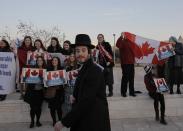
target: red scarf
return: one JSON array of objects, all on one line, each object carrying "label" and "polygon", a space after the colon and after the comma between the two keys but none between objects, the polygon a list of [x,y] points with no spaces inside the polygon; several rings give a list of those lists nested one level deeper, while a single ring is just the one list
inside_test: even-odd
[{"label": "red scarf", "polygon": [[100,53],[105,60],[105,57],[108,57],[106,58],[110,61],[108,62],[113,62],[113,59],[111,55],[107,52],[103,46],[104,45],[98,44],[97,46],[99,50]]}]

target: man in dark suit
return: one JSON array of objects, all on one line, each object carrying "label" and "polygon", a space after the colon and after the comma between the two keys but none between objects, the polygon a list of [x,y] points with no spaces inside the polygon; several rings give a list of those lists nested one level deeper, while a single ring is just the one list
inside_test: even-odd
[{"label": "man in dark suit", "polygon": [[73,103],[72,110],[60,121],[56,123],[55,127],[55,131],[60,131],[64,126],[69,127],[71,131],[111,131],[108,107],[105,90],[105,85],[103,73],[101,68],[94,63],[93,62],[91,58],[91,51],[94,47],[91,43],[91,41],[88,35],[84,34],[80,34],[78,35],[77,35],[75,40],[75,44],[70,46],[75,47],[76,57],[76,58],[80,65],[81,65],[75,85],[73,96],[73,100],[72,98]]}]

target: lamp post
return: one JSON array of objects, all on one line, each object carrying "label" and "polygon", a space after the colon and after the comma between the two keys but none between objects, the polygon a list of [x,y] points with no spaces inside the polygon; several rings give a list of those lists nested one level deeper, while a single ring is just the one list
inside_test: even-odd
[{"label": "lamp post", "polygon": [[114,65],[115,63],[115,58],[116,60],[115,53],[115,38],[116,34],[113,34],[114,45],[113,46],[113,53]]}]

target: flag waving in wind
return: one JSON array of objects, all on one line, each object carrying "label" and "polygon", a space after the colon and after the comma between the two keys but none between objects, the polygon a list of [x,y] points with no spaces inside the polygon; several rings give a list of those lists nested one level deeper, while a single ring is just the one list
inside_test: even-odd
[{"label": "flag waving in wind", "polygon": [[150,39],[135,35],[136,34],[132,34],[128,32],[123,32],[124,39],[125,38],[129,40],[131,44],[130,46],[133,50],[134,56],[135,54],[136,62],[137,63],[144,63],[157,64],[162,62],[160,61],[158,61],[158,59],[156,55],[156,53],[161,46],[164,46],[169,44],[171,44],[167,42],[163,42],[155,40]]}]

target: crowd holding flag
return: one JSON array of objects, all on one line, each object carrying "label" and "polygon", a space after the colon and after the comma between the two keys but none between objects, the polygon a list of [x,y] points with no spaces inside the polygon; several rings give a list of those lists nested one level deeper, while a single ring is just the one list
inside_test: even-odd
[{"label": "crowd holding flag", "polygon": [[[60,45],[58,38],[52,36],[50,44],[46,50],[41,40],[36,38],[33,45],[31,36],[26,36],[22,42],[17,38],[13,43],[16,50],[11,48],[7,43],[5,48],[3,44],[7,41],[0,41],[0,100],[4,100],[6,98],[6,94],[10,94],[14,91],[15,83],[15,79],[18,78],[17,81],[20,87],[21,96],[25,98],[24,91],[26,95],[29,93],[34,95],[34,99],[31,99],[29,103],[31,107],[30,114],[35,107],[37,98],[41,99],[38,105],[39,109],[34,112],[38,112],[38,119],[40,115],[41,106],[44,98],[47,100],[50,110],[50,114],[53,120],[53,127],[57,121],[55,113],[56,111],[58,114],[58,120],[61,121],[63,113],[66,117],[72,109],[72,103],[70,103],[70,97],[74,95],[75,86],[77,80],[80,81],[78,73],[82,72],[84,64],[88,70],[91,65],[102,72],[99,72],[105,76],[100,76],[103,83],[103,77],[105,86],[108,86],[109,92],[108,97],[113,96],[113,85],[114,81],[113,74],[114,61],[112,48],[109,42],[105,42],[103,33],[97,35],[98,42],[97,46],[91,45],[91,41],[88,35],[80,34],[76,40],[78,43],[74,45],[80,46],[84,43],[87,48],[90,60],[83,64],[84,57],[82,56],[77,58],[71,47],[70,41],[64,41],[63,48]],[[122,34],[119,38],[116,44],[120,51],[122,73],[121,88],[121,94],[123,97],[127,97],[127,85],[129,85],[129,95],[134,97],[136,96],[134,88],[135,63],[139,63],[146,64],[145,69],[146,74],[145,77],[145,84],[147,89],[152,93],[156,103],[159,101],[164,103],[164,97],[162,94],[169,91],[172,95],[173,89],[172,81],[167,80],[157,74],[156,78],[152,72],[153,67],[146,65],[158,65],[165,64],[168,60],[168,63],[174,61],[173,65],[171,69],[177,69],[169,71],[174,75],[181,72],[182,72],[183,62],[183,45],[176,43],[159,41],[146,38],[127,32],[122,32]],[[167,124],[164,118],[164,113],[165,109],[163,109],[161,123]],[[65,104],[67,110],[64,114],[61,108]],[[176,93],[181,94],[179,87]],[[30,127],[34,127],[34,123],[32,121]],[[182,83],[180,81],[176,81],[177,85]],[[40,121],[36,126],[41,126]],[[82,58],[79,62],[75,60],[81,58]],[[182,75],[176,75],[183,79]],[[19,77],[15,77],[16,73],[17,73]],[[7,79],[11,80],[7,84]],[[166,105],[162,104],[162,109]],[[65,119],[65,123],[70,122]],[[79,43],[81,39],[83,43]],[[92,75],[92,71],[88,76]],[[156,104],[154,108],[158,108]],[[156,116],[157,120],[160,116]],[[148,81],[152,81],[149,84]],[[99,83],[93,83],[98,85]],[[89,86],[88,83],[84,83]],[[84,88],[87,88],[83,85]]]}]

